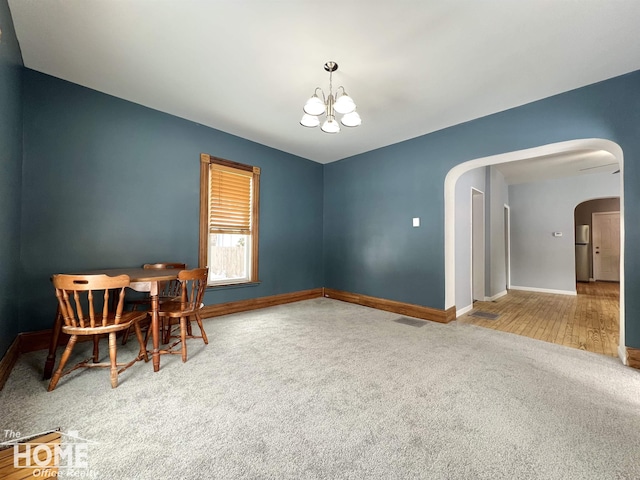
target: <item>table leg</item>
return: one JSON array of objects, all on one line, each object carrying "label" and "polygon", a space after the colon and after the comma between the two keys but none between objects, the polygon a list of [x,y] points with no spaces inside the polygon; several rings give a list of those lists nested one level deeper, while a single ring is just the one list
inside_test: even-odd
[{"label": "table leg", "polygon": [[152,356],[153,366],[154,372],[159,371],[160,365],[159,340],[160,333],[159,330],[158,303],[157,286],[154,290],[152,286],[151,299],[151,323],[153,347]]},{"label": "table leg", "polygon": [[49,350],[48,355],[46,359],[44,367],[43,380],[46,380],[51,378],[55,362],[57,346],[62,325],[63,318],[59,306],[58,306],[54,323],[49,346]]}]

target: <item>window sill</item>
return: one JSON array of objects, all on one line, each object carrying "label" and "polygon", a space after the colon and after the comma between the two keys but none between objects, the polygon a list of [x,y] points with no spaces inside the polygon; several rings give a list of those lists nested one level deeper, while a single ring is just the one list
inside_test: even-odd
[{"label": "window sill", "polygon": [[209,285],[205,288],[208,290],[222,290],[240,288],[250,287],[254,287],[260,285],[261,283],[259,280],[254,282],[249,282],[230,284],[213,285]]}]

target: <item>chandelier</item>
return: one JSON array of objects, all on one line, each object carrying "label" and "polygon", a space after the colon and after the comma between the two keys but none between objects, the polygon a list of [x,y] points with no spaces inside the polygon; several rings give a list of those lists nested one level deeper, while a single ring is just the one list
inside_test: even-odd
[{"label": "chandelier", "polygon": [[[358,127],[361,123],[361,119],[359,115],[356,111],[356,106],[352,98],[348,96],[343,86],[339,86],[334,97],[332,90],[332,73],[338,69],[338,64],[332,61],[325,63],[324,68],[329,74],[329,93],[327,97],[320,87],[316,88],[313,95],[305,104],[303,108],[305,113],[301,119],[300,124],[306,127],[312,128],[320,125],[320,116],[327,115],[321,126],[321,130],[326,133],[337,133],[340,131],[340,123],[346,127]],[[336,119],[336,113],[342,115],[339,124]],[[318,95],[318,91],[322,95],[322,99]]]}]

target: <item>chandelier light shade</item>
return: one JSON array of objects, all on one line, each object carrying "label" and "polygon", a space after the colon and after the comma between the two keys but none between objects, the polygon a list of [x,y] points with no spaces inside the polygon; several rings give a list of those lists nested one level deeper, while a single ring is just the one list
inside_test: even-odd
[{"label": "chandelier light shade", "polygon": [[303,109],[306,114],[309,115],[318,116],[325,113],[325,103],[317,95],[315,92],[314,94],[306,103]]},{"label": "chandelier light shade", "polygon": [[348,127],[355,127],[360,125],[361,123],[361,119],[357,112],[353,111],[352,112],[344,115],[341,120],[342,124]]},{"label": "chandelier light shade", "polygon": [[341,114],[348,114],[354,112],[356,108],[354,101],[348,96],[344,90],[344,87],[339,87],[343,89],[343,94],[337,98],[334,107],[335,111]]},{"label": "chandelier light shade", "polygon": [[305,113],[302,118],[300,122],[300,124],[306,127],[317,127],[320,123],[319,117]]},{"label": "chandelier light shade", "polygon": [[[352,98],[347,94],[343,86],[338,87],[334,96],[332,89],[332,73],[338,69],[337,63],[331,61],[324,64],[324,68],[329,74],[329,91],[327,96],[321,88],[317,87],[312,96],[308,99],[303,108],[304,114],[300,122],[303,127],[313,128],[321,125],[321,130],[326,133],[336,133],[340,132],[340,124],[349,127],[358,127],[361,123],[361,119],[356,110],[356,105]],[[336,119],[336,114],[342,115],[339,123]],[[322,123],[320,117],[326,114],[326,118]]]}]

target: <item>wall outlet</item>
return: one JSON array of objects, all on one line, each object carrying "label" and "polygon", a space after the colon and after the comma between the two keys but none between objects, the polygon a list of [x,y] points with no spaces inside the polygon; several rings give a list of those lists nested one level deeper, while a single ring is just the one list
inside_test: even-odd
[{"label": "wall outlet", "polygon": [[413,227],[419,227],[420,225],[420,219],[419,217],[415,217],[412,219],[413,223]]}]

